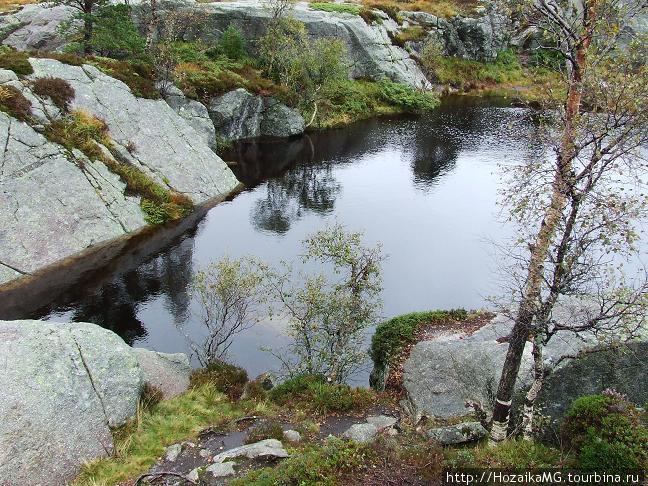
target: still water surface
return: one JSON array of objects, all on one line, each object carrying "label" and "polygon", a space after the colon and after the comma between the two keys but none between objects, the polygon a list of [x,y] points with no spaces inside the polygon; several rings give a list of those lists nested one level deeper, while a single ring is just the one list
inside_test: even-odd
[{"label": "still water surface", "polygon": [[[488,106],[466,99],[449,99],[434,113],[421,117],[382,118],[290,141],[240,144],[223,158],[237,161],[236,174],[249,188],[232,199],[211,209],[200,221],[150,255],[143,250],[126,265],[106,267],[97,282],[77,282],[50,302],[41,302],[19,316],[93,322],[114,330],[131,344],[166,352],[188,351],[183,332],[196,336],[201,332],[193,317],[188,288],[195,270],[224,255],[237,256],[251,254],[271,263],[293,259],[300,253],[300,242],[310,233],[336,221],[353,230],[364,231],[367,243],[381,242],[388,258],[384,265],[383,314],[385,318],[410,311],[454,307],[477,308],[486,305],[485,298],[496,290],[494,271],[496,264],[490,240],[503,241],[510,231],[499,222],[497,202],[499,164],[518,160],[539,150],[532,112],[519,108]],[[277,324],[261,324],[239,336],[232,347],[229,359],[246,367],[252,376],[275,366],[273,359],[258,347],[280,347],[285,341]],[[355,378],[361,383],[366,380],[366,372]]]}]

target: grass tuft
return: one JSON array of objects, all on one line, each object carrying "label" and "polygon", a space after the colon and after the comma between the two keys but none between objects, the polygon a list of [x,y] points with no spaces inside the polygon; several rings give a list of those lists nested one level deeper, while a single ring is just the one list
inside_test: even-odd
[{"label": "grass tuft", "polygon": [[361,6],[354,4],[341,3],[325,2],[315,2],[309,4],[310,8],[314,10],[318,10],[327,12],[342,13],[347,13],[353,15],[359,15],[361,10]]},{"label": "grass tuft", "polygon": [[0,110],[17,119],[23,121],[28,121],[32,115],[31,110],[31,103],[15,86],[3,85],[0,88]]},{"label": "grass tuft", "polygon": [[191,376],[191,387],[200,387],[206,384],[211,384],[218,391],[227,395],[233,400],[237,400],[241,397],[245,385],[248,380],[247,372],[243,369],[234,365],[222,361],[218,361],[210,364],[205,368],[195,370]]},{"label": "grass tuft", "polygon": [[49,97],[56,106],[63,112],[67,112],[69,107],[69,103],[74,99],[75,91],[67,81],[59,78],[47,77],[43,78],[39,78],[33,81],[31,88],[34,93],[42,97]]}]

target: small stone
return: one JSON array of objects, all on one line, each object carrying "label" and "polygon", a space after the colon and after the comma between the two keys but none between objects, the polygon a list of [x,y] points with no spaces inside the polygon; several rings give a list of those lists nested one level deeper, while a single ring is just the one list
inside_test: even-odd
[{"label": "small stone", "polygon": [[171,462],[175,462],[180,454],[182,450],[182,444],[178,443],[179,444],[174,444],[166,448],[165,455],[165,460]]},{"label": "small stone", "polygon": [[230,462],[218,463],[213,464],[206,469],[206,471],[211,473],[216,478],[230,476],[235,474],[234,466],[234,462],[228,461]]},{"label": "small stone", "polygon": [[369,442],[375,438],[379,431],[375,425],[368,423],[364,423],[360,424],[355,424],[351,426],[348,430],[344,432],[342,436],[343,438],[353,440],[360,443]]},{"label": "small stone", "polygon": [[186,475],[186,477],[187,479],[194,482],[198,482],[199,480],[199,468],[196,468]]},{"label": "small stone", "polygon": [[476,441],[486,436],[487,432],[485,428],[478,422],[467,422],[457,425],[437,428],[429,430],[427,435],[432,439],[438,442],[442,445],[453,445]]},{"label": "small stone", "polygon": [[399,431],[392,427],[387,432],[388,435],[393,436],[398,435]]},{"label": "small stone", "polygon": [[229,459],[232,459],[238,457],[246,457],[249,459],[255,459],[261,457],[268,458],[287,458],[289,455],[279,440],[273,439],[266,439],[255,443],[241,446],[223,452],[215,456],[212,460],[215,463],[222,463]]},{"label": "small stone", "polygon": [[377,416],[370,416],[366,418],[367,423],[372,424],[380,431],[393,427],[397,422],[398,420],[394,417],[383,415]]},{"label": "small stone", "polygon": [[205,449],[201,449],[199,452],[199,455],[204,458],[208,458],[211,456],[211,452],[209,450]]},{"label": "small stone", "polygon": [[286,430],[282,433],[284,437],[287,441],[295,443],[300,442],[302,438],[300,433],[296,431],[291,429],[292,430]]}]

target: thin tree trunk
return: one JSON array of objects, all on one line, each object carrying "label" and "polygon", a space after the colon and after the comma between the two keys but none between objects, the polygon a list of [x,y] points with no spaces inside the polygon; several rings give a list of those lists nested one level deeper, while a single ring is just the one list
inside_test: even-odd
[{"label": "thin tree trunk", "polygon": [[533,429],[535,414],[535,403],[542,388],[544,383],[545,374],[543,356],[543,333],[537,333],[534,337],[533,353],[534,361],[534,380],[525,398],[522,427],[524,440],[531,440],[533,437]]},{"label": "thin tree trunk", "polygon": [[594,11],[594,4],[588,8],[585,20],[585,33],[575,54],[573,68],[570,72],[567,100],[565,106],[565,120],[552,187],[551,201],[546,210],[535,241],[531,247],[530,261],[522,297],[512,331],[508,349],[498,387],[492,420],[490,438],[492,442],[499,442],[506,439],[509,425],[513,393],[527,339],[533,330],[533,322],[539,309],[545,262],[565,208],[568,202],[568,182],[572,176],[572,162],[574,155],[575,126],[580,110],[582,95],[582,78],[586,65],[586,55],[591,39],[591,27]]},{"label": "thin tree trunk", "polygon": [[85,55],[91,55],[92,53],[93,20],[93,0],[84,0],[84,12],[83,47],[83,51]]},{"label": "thin tree trunk", "polygon": [[145,46],[147,51],[149,50],[153,43],[154,38],[157,30],[158,22],[157,0],[150,0],[151,16],[147,29],[146,42]]}]

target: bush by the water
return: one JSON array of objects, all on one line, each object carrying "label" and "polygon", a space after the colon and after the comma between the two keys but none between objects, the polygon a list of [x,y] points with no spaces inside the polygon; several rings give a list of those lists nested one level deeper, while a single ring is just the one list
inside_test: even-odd
[{"label": "bush by the water", "polygon": [[371,391],[360,388],[353,388],[347,385],[328,383],[324,377],[315,375],[301,375],[288,380],[272,389],[269,393],[270,399],[279,405],[297,408],[320,414],[347,412],[366,409],[373,403],[374,397]]},{"label": "bush by the water", "polygon": [[233,400],[237,400],[241,397],[245,385],[248,380],[247,372],[243,369],[234,365],[221,361],[210,363],[206,368],[195,370],[191,376],[191,386],[194,388],[209,384],[213,385],[217,391],[224,393]]},{"label": "bush by the water", "polygon": [[615,392],[605,392],[600,395],[585,396],[575,400],[566,415],[562,430],[563,441],[574,450],[576,457],[576,467],[586,470],[615,470],[648,468],[648,429],[643,421],[645,412],[639,410],[623,396]]}]

